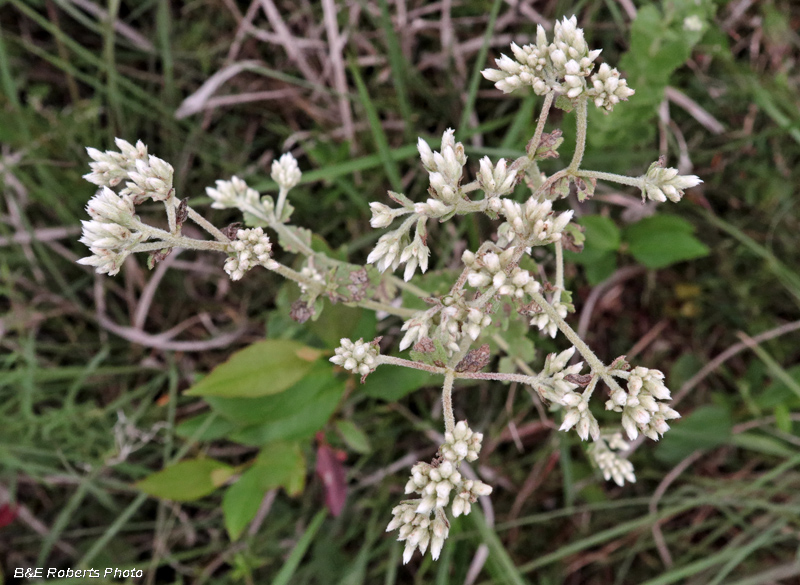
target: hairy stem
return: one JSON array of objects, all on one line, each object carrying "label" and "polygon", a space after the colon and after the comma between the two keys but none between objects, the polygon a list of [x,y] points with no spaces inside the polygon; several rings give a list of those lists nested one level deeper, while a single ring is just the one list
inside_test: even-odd
[{"label": "hairy stem", "polygon": [[541,293],[532,291],[531,296],[534,300],[557,326],[560,330],[577,349],[586,361],[594,374],[599,375],[611,390],[622,390],[619,385],[608,372],[608,369],[573,329],[560,316],[557,312]]},{"label": "hairy stem", "polygon": [[560,302],[561,298],[561,294],[564,289],[564,269],[563,248],[560,240],[555,242],[556,264],[556,291],[554,294],[554,302]]},{"label": "hairy stem", "polygon": [[454,371],[449,368],[446,370],[442,393],[443,416],[445,424],[445,431],[452,433],[454,430],[455,424],[455,420],[452,403],[452,390],[454,382]]},{"label": "hairy stem", "polygon": [[576,109],[577,125],[576,148],[571,162],[568,168],[569,174],[574,174],[578,172],[585,150],[586,143],[587,121],[587,98],[582,98],[578,103]]},{"label": "hairy stem", "polygon": [[581,170],[577,176],[609,181],[636,187],[644,190],[645,182],[645,176],[637,177],[630,177],[628,176],[605,172]]},{"label": "hairy stem", "polygon": [[532,139],[529,143],[530,147],[529,151],[534,155],[540,143],[546,121],[548,117],[550,108],[553,102],[555,95],[552,91],[546,95],[542,108],[534,135]]},{"label": "hairy stem", "polygon": [[204,229],[218,241],[227,244],[229,241],[227,237],[217,228],[193,209],[187,205],[188,217],[198,225]]}]

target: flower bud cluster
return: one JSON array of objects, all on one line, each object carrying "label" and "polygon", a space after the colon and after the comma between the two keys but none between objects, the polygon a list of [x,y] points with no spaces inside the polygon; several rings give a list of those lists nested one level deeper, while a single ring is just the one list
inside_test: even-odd
[{"label": "flower bud cluster", "polygon": [[620,77],[619,71],[615,68],[611,68],[604,62],[599,68],[597,73],[591,77],[591,87],[587,92],[588,97],[594,102],[595,106],[610,112],[621,101],[626,101],[630,96],[634,94],[634,90],[628,87],[626,79]]},{"label": "flower bud cluster", "polygon": [[420,311],[404,323],[401,330],[406,332],[404,336],[401,340],[399,346],[401,352],[429,335],[431,311]]},{"label": "flower bud cluster", "polygon": [[434,152],[421,137],[418,141],[418,150],[424,167],[429,173],[430,187],[429,191],[432,197],[448,205],[453,205],[461,198],[460,183],[467,158],[465,154],[463,144],[455,142],[453,129],[447,129],[443,134],[440,152]]},{"label": "flower bud cluster", "polygon": [[629,372],[615,370],[614,375],[627,379],[627,392],[620,389],[611,393],[610,398],[606,403],[606,409],[622,413],[622,425],[629,439],[635,440],[640,432],[651,439],[656,440],[670,428],[666,421],[672,419],[680,418],[680,414],[661,401],[671,400],[671,393],[663,383],[664,375],[660,370],[637,367]]},{"label": "flower bud cluster", "polygon": [[408,241],[408,235],[406,230],[402,228],[397,229],[387,233],[380,237],[375,247],[370,253],[367,259],[367,263],[375,264],[380,272],[384,272],[390,268],[393,272],[400,265],[401,259],[401,247],[404,251]]},{"label": "flower bud cluster", "polygon": [[246,272],[257,265],[268,266],[272,246],[268,236],[264,234],[261,227],[250,229],[240,229],[237,233],[236,238],[230,245],[230,249],[236,254],[227,259],[224,265],[224,269],[234,281],[241,279]]},{"label": "flower bud cluster", "polygon": [[543,245],[561,240],[561,234],[573,217],[573,210],[563,212],[555,218],[551,200],[539,201],[532,196],[523,205],[509,199],[502,199],[503,207],[502,211],[510,228],[506,233],[506,237],[510,239],[509,243],[520,244],[524,242],[528,245]]},{"label": "flower bud cluster", "polygon": [[435,334],[441,341],[448,354],[459,351],[462,339],[467,336],[474,341],[479,337],[482,330],[490,325],[492,321],[490,316],[478,309],[469,307],[464,302],[458,302],[445,307],[440,311],[441,321]]},{"label": "flower bud cluster", "polygon": [[574,426],[581,440],[587,440],[590,435],[595,440],[600,436],[599,424],[589,410],[588,404],[589,396],[574,391],[579,387],[576,383],[570,381],[568,377],[578,375],[583,367],[583,362],[579,362],[571,366],[566,365],[575,353],[575,346],[558,354],[548,354],[541,375],[549,377],[544,380],[542,396],[552,403],[564,407],[564,419],[559,430],[568,431]]},{"label": "flower bud cluster", "polygon": [[174,196],[173,181],[173,167],[169,164],[156,156],[150,155],[146,158],[136,158],[135,163],[135,169],[128,172],[129,181],[121,192],[122,195],[129,195],[137,205],[149,199],[157,201],[165,201]]},{"label": "flower bud cluster", "polygon": [[494,168],[488,156],[480,159],[480,168],[477,177],[480,186],[488,198],[499,197],[510,193],[513,189],[516,183],[517,173],[508,169],[505,159],[500,159]]},{"label": "flower bud cluster", "polygon": [[433,560],[437,560],[440,555],[443,545],[449,534],[449,523],[442,509],[436,511],[432,520],[429,513],[425,514],[416,513],[416,500],[402,502],[392,510],[393,518],[386,530],[388,532],[399,528],[398,540],[406,542],[403,555],[403,563],[407,565],[417,547],[424,556],[429,544]]},{"label": "flower bud cluster", "polygon": [[[454,494],[452,508],[454,516],[470,514],[472,504],[476,502],[478,497],[488,495],[493,491],[491,487],[479,480],[466,480],[457,469],[462,461],[473,461],[477,459],[483,437],[481,433],[473,432],[464,420],[455,424],[453,431],[445,433],[445,443],[440,447],[439,455],[431,464],[419,462],[413,466],[411,476],[405,487],[406,494],[416,493],[420,495],[420,499],[404,501],[393,510],[394,517],[387,528],[387,532],[399,528],[398,540],[405,541],[404,563],[408,562],[418,547],[423,555],[429,543],[434,560],[438,558],[444,541],[447,537],[449,526],[444,510],[450,504],[451,494]],[[432,512],[435,519],[429,519]],[[443,525],[448,529],[442,530]]]},{"label": "flower bud cluster", "polygon": [[135,146],[120,138],[116,138],[115,143],[120,148],[120,152],[108,151],[104,153],[94,148],[86,148],[88,155],[96,162],[90,163],[91,172],[82,177],[88,181],[100,187],[115,187],[124,180],[128,179],[130,172],[136,170],[136,160],[146,161],[148,157],[147,147],[140,139]]},{"label": "flower bud cluster", "polygon": [[372,202],[369,204],[372,212],[372,217],[369,224],[374,228],[379,228],[388,227],[397,216],[409,212],[402,208],[392,208],[380,202]]},{"label": "flower bud cluster", "polygon": [[588,446],[587,452],[590,459],[602,473],[605,480],[612,480],[620,487],[624,485],[626,480],[630,483],[636,483],[633,464],[620,454],[631,448],[623,439],[621,433],[617,432],[610,437],[600,437]]},{"label": "flower bud cluster", "polygon": [[145,234],[135,230],[134,205],[130,195],[119,196],[107,186],[103,186],[89,202],[86,209],[92,219],[91,221],[82,221],[83,227],[80,242],[89,247],[92,255],[79,259],[78,263],[95,267],[97,273],[106,273],[113,276],[118,273],[121,265],[136,245],[147,239]]},{"label": "flower bud cluster", "polygon": [[[300,274],[310,280],[321,285],[325,285],[325,277],[313,266],[313,258],[310,258],[305,266],[302,267]],[[299,287],[303,293],[308,292],[308,287],[301,282],[297,282]]]},{"label": "flower bud cluster", "polygon": [[[541,332],[546,334],[553,338],[556,336],[558,329],[557,325],[546,312],[543,311],[536,314],[531,320],[529,325],[535,325]],[[555,301],[550,305],[562,319],[565,319],[568,313],[568,306],[560,301]]]},{"label": "flower bud cluster", "polygon": [[281,190],[288,191],[299,183],[302,175],[296,160],[292,154],[287,152],[278,159],[273,161],[271,167],[271,177],[278,185]]},{"label": "flower bud cluster", "polygon": [[513,260],[515,248],[511,247],[500,253],[490,252],[477,256],[467,249],[462,255],[462,260],[468,268],[467,283],[474,288],[479,289],[491,285],[498,289],[504,285],[508,279],[508,274],[516,266]]},{"label": "flower bud cluster", "polygon": [[257,206],[259,202],[260,197],[258,192],[247,185],[245,181],[233,175],[230,181],[220,180],[216,180],[216,188],[206,187],[206,193],[213,201],[211,207],[215,209],[237,208],[244,206]]},{"label": "flower bud cluster", "polygon": [[420,228],[418,227],[413,242],[409,245],[405,247],[400,256],[400,263],[405,263],[404,281],[410,281],[418,266],[423,274],[427,271],[430,250],[423,240],[420,234]]},{"label": "flower bud cluster", "polygon": [[536,43],[520,47],[512,42],[513,59],[505,55],[496,61],[498,69],[487,69],[481,72],[485,78],[495,83],[496,87],[507,94],[523,86],[530,86],[538,96],[556,91],[574,100],[585,93],[599,107],[610,111],[616,103],[628,99],[634,92],[619,75],[618,71],[603,64],[596,74],[591,76],[591,84],[587,84],[601,50],[589,50],[583,30],[577,27],[577,18],[573,17],[555,22],[553,43],[548,44],[546,33],[541,25],[537,29]]},{"label": "flower bud cluster", "polygon": [[369,342],[364,342],[362,338],[355,342],[343,337],[340,341],[341,345],[335,351],[335,355],[328,360],[351,372],[366,376],[376,368],[378,364],[379,349],[378,345],[375,341]]},{"label": "flower bud cluster", "polygon": [[642,178],[642,186],[643,196],[657,202],[664,202],[668,199],[674,202],[678,202],[683,197],[685,189],[693,187],[702,182],[696,175],[678,175],[679,171],[674,168],[664,168],[662,161],[657,161],[651,165],[646,174]]}]

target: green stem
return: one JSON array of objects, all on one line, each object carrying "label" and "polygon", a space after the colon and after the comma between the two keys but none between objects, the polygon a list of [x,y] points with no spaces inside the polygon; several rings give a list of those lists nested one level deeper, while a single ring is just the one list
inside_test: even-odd
[{"label": "green stem", "polygon": [[279,223],[282,215],[283,209],[288,193],[288,188],[280,187],[278,199],[275,209],[275,217]]}]

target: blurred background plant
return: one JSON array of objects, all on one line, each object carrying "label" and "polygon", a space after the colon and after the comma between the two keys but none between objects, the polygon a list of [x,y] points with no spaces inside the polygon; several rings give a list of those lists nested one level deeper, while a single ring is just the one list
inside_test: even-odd
[{"label": "blurred background plant", "polygon": [[[798,215],[793,200],[800,176],[799,6],[790,0],[672,1],[370,1],[303,3],[267,1],[8,0],[0,4],[1,167],[4,200],[0,218],[0,393],[0,561],[7,576],[20,566],[143,568],[143,583],[770,583],[797,579],[800,372],[796,347],[800,298]],[[279,360],[281,348],[307,346],[330,352],[342,337],[402,336],[400,322],[338,305],[302,326],[288,317],[295,289],[264,270],[231,284],[215,255],[175,251],[152,271],[130,258],[115,280],[100,277],[74,263],[85,251],[76,240],[92,188],[84,180],[87,145],[112,149],[114,136],[139,139],[175,166],[175,188],[194,205],[209,203],[203,188],[235,173],[257,189],[270,187],[269,163],[283,151],[293,151],[305,173],[292,194],[296,223],[323,235],[312,244],[362,262],[382,232],[369,228],[369,204],[391,188],[421,201],[427,184],[416,154],[416,136],[436,137],[455,126],[470,158],[522,155],[519,142],[534,131],[536,95],[503,96],[478,75],[512,42],[531,42],[536,26],[573,13],[605,60],[617,64],[637,93],[610,116],[594,115],[585,167],[640,175],[657,156],[705,181],[677,206],[642,205],[638,192],[599,184],[593,200],[572,205],[586,232],[586,248],[567,277],[579,314],[571,321],[604,361],[619,355],[665,371],[684,417],[659,444],[645,443],[631,454],[639,481],[620,489],[589,467],[576,436],[557,432],[524,388],[488,383],[456,388],[456,416],[485,432],[480,473],[495,485],[490,505],[454,522],[442,558],[398,566],[403,547],[383,531],[412,463],[434,454],[440,389],[423,372],[378,369],[363,386],[307,360],[301,364]],[[286,391],[257,399],[199,398],[182,393],[237,351],[276,356],[257,365]],[[491,226],[478,219],[440,227],[441,260],[474,246]],[[501,369],[563,349],[551,340],[520,332]],[[445,263],[423,278],[431,289],[452,279]],[[209,215],[221,227],[235,218],[222,209]],[[432,437],[428,451],[418,440],[420,430]],[[564,152],[575,142],[566,123]]]}]

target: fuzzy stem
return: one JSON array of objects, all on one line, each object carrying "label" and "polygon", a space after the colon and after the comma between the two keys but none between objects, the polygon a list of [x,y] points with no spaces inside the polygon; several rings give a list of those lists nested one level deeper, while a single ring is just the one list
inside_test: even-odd
[{"label": "fuzzy stem", "polygon": [[645,176],[637,177],[630,177],[628,176],[605,172],[581,170],[577,176],[609,181],[636,187],[644,190],[645,180]]},{"label": "fuzzy stem", "polygon": [[190,249],[209,250],[227,252],[229,244],[215,241],[199,240],[182,236],[175,235],[167,231],[147,225],[135,219],[133,223],[135,228],[150,237],[157,237],[161,239],[170,247],[178,247]]},{"label": "fuzzy stem", "polygon": [[455,422],[452,403],[452,390],[454,382],[454,371],[449,368],[446,370],[442,393],[443,416],[445,424],[445,432],[454,432]]},{"label": "fuzzy stem", "polygon": [[191,208],[187,206],[188,216],[193,221],[202,228],[204,229],[218,241],[227,244],[229,241],[227,237],[217,228],[201,215]]},{"label": "fuzzy stem", "polygon": [[171,234],[176,235],[178,231],[177,226],[175,205],[177,201],[173,194],[164,201],[168,221],[169,231]]},{"label": "fuzzy stem", "polygon": [[545,98],[534,135],[529,144],[530,146],[529,151],[534,156],[541,140],[545,124],[548,117],[550,108],[553,102],[555,95],[553,92],[549,92],[545,97]]},{"label": "fuzzy stem", "polygon": [[576,109],[577,125],[576,148],[571,162],[567,170],[572,174],[577,173],[585,151],[587,126],[587,99],[584,98],[579,101]]},{"label": "fuzzy stem", "polygon": [[379,365],[392,365],[426,371],[432,374],[445,374],[446,370],[447,369],[439,367],[392,356],[382,355],[378,355],[378,361]]},{"label": "fuzzy stem", "polygon": [[162,241],[158,241],[156,242],[152,242],[142,243],[137,245],[133,247],[131,251],[134,253],[146,252],[174,247],[170,243]]},{"label": "fuzzy stem", "polygon": [[289,190],[283,187],[280,187],[279,194],[275,209],[275,217],[279,223],[282,215],[283,209]]},{"label": "fuzzy stem", "polygon": [[622,390],[619,385],[608,372],[608,369],[573,329],[566,323],[552,306],[540,292],[530,292],[531,296],[534,300],[557,326],[559,329],[576,348],[587,362],[592,372],[600,376],[611,390]]},{"label": "fuzzy stem", "polygon": [[554,294],[554,302],[560,302],[561,298],[561,294],[564,289],[564,269],[563,248],[560,240],[555,242],[556,264],[556,290]]}]

